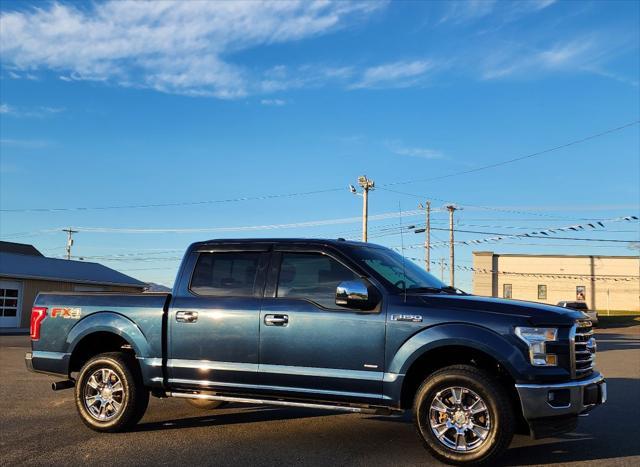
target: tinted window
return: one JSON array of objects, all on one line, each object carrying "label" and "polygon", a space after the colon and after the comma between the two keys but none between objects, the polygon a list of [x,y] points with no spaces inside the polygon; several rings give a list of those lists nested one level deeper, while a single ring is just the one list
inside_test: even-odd
[{"label": "tinted window", "polygon": [[335,301],[336,286],[342,281],[353,280],[358,278],[353,272],[337,261],[325,255],[309,253],[283,253],[282,258],[277,291],[277,297],[298,298],[310,300],[327,308],[336,308]]},{"label": "tinted window", "polygon": [[351,249],[352,255],[378,278],[400,291],[405,290],[418,289],[423,287],[436,288],[442,288],[446,285],[412,261],[406,258],[391,249],[379,247],[359,247]]},{"label": "tinted window", "polygon": [[218,253],[203,253],[199,255],[191,282],[191,291],[201,295],[224,296],[253,296],[260,257],[260,252],[220,252]]}]

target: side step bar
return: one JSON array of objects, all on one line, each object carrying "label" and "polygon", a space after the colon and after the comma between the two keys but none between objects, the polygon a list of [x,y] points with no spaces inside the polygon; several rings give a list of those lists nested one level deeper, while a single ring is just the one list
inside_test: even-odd
[{"label": "side step bar", "polygon": [[383,415],[389,415],[396,412],[390,409],[382,407],[378,408],[372,407],[364,407],[326,404],[299,402],[278,400],[260,399],[247,398],[243,397],[214,395],[193,393],[174,392],[170,392],[166,395],[173,397],[191,399],[211,400],[250,404],[257,404],[281,406],[338,411],[354,413],[376,414]]}]

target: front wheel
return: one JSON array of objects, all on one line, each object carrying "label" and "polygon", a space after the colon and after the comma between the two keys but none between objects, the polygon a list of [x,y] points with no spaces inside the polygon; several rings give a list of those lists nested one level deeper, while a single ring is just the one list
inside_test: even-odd
[{"label": "front wheel", "polygon": [[436,458],[446,463],[458,465],[488,463],[494,460],[506,450],[512,439],[515,427],[514,413],[508,395],[503,387],[490,374],[475,367],[467,365],[454,365],[442,369],[429,376],[418,389],[414,403],[414,421],[425,446]]},{"label": "front wheel", "polygon": [[123,431],[135,425],[142,417],[147,407],[149,399],[149,393],[143,384],[139,369],[134,359],[126,354],[115,352],[98,355],[87,362],[80,371],[75,387],[75,400],[77,409],[82,420],[87,426],[96,431],[109,432]]}]

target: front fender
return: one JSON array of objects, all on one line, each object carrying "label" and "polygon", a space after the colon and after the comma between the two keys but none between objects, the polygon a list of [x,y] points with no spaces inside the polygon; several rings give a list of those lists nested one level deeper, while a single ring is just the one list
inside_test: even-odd
[{"label": "front fender", "polygon": [[481,351],[491,356],[503,366],[515,380],[520,379],[521,371],[527,367],[527,363],[522,352],[502,336],[488,329],[474,325],[451,323],[430,327],[412,336],[399,348],[389,364],[388,372],[402,375],[406,374],[410,367],[420,356],[433,349],[446,346],[463,346]]},{"label": "front fender", "polygon": [[93,313],[82,319],[71,329],[67,336],[66,342],[67,352],[71,354],[82,339],[88,335],[98,332],[106,332],[115,334],[121,337],[131,345],[137,357],[142,358],[146,357],[150,355],[150,346],[148,341],[140,329],[134,322],[122,315],[111,311],[102,311]]}]

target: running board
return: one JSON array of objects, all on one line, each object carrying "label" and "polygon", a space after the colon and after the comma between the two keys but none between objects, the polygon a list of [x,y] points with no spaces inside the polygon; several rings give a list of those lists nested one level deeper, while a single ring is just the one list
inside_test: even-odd
[{"label": "running board", "polygon": [[389,415],[395,412],[391,409],[382,407],[378,408],[372,407],[363,407],[339,405],[299,402],[278,400],[260,399],[256,399],[243,397],[215,395],[192,393],[172,392],[168,392],[167,396],[172,397],[191,399],[210,400],[231,402],[247,404],[257,404],[316,409],[339,411],[354,413]]}]

